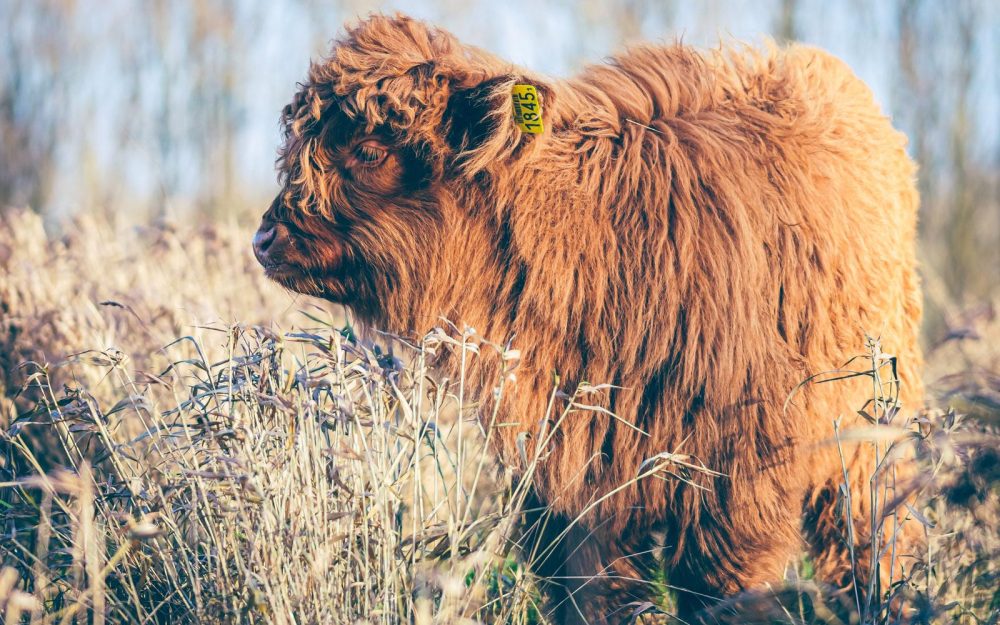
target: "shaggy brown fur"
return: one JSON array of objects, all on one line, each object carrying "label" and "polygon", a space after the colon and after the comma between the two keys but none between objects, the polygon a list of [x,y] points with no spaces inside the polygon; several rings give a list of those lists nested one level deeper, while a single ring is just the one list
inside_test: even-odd
[{"label": "shaggy brown fur", "polygon": [[[557,513],[537,539],[548,541],[584,510],[583,522],[537,570],[562,582],[550,589],[559,622],[615,620],[623,604],[646,597],[650,586],[628,581],[648,575],[656,535],[665,538],[665,563],[685,615],[716,598],[776,581],[808,540],[822,578],[845,587],[850,583],[850,567],[833,503],[842,472],[836,448],[816,444],[831,437],[838,415],[849,425],[870,392],[870,383],[810,385],[783,411],[788,393],[809,375],[836,368],[857,352],[865,331],[881,336],[884,348],[899,358],[906,408],[921,402],[917,332],[921,304],[914,257],[915,215],[914,167],[904,152],[905,139],[880,112],[868,89],[839,60],[801,45],[764,53],[745,50],[701,53],[683,45],[639,47],[563,82],[538,76],[457,42],[451,35],[409,18],[374,16],[358,25],[311,69],[308,80],[284,113],[287,131],[280,161],[283,190],[265,216],[254,245],[270,276],[290,288],[348,304],[364,319],[396,333],[421,333],[443,316],[499,339],[513,335],[524,354],[516,389],[502,407],[502,420],[520,425],[499,430],[498,456],[513,472],[521,469],[518,434],[537,431],[555,370],[569,387],[584,380],[618,385],[603,404],[634,428],[599,413],[579,413],[567,421],[534,481],[538,498]],[[613,489],[633,479],[644,460],[664,451],[691,454],[724,477],[699,477],[703,490],[676,480],[644,479],[592,506]],[[537,85],[544,105],[545,134],[523,135],[513,121],[509,93],[516,82]],[[866,527],[868,454],[858,449],[849,458],[860,528]]]}]

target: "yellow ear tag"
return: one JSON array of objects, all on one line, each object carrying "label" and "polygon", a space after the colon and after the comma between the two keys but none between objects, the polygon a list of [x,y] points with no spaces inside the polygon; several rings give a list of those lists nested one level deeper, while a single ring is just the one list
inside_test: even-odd
[{"label": "yellow ear tag", "polygon": [[514,84],[512,91],[512,97],[515,122],[523,133],[540,134],[544,131],[541,104],[535,85],[523,84]]}]

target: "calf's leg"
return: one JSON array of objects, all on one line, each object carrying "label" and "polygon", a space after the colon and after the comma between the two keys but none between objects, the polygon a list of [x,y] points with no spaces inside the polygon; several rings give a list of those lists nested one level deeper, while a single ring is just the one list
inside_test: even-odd
[{"label": "calf's leg", "polygon": [[658,545],[654,534],[641,531],[611,537],[601,526],[589,527],[573,523],[566,516],[549,512],[537,497],[527,504],[523,550],[529,567],[542,581],[542,588],[546,595],[546,620],[554,625],[610,625],[626,621],[634,608],[630,604],[652,600],[657,589],[651,581],[658,566]]}]

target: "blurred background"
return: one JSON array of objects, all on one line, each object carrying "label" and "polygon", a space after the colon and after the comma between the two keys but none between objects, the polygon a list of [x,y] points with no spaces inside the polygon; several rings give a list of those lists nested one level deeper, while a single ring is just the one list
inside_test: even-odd
[{"label": "blurred background", "polygon": [[[995,0],[881,0],[659,1],[413,0],[395,3],[305,0],[0,0],[0,207],[28,207],[43,215],[48,228],[58,230],[68,217],[98,211],[133,220],[244,217],[248,223],[264,210],[276,189],[274,170],[279,112],[306,74],[309,60],[324,53],[345,22],[373,11],[403,11],[446,27],[462,39],[547,74],[566,75],[638,39],[712,46],[727,41],[802,40],[843,57],[873,89],[883,109],[910,138],[910,152],[920,164],[922,257],[928,298],[928,333],[939,335],[951,326],[946,321],[973,303],[992,300],[1000,277],[1000,3]],[[890,245],[894,233],[880,233]]]}]

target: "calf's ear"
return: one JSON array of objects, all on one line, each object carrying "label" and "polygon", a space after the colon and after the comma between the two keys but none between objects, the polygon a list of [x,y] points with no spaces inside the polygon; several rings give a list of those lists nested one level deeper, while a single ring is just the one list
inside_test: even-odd
[{"label": "calf's ear", "polygon": [[513,74],[506,74],[471,82],[471,86],[457,86],[450,95],[443,120],[445,139],[455,154],[454,165],[466,175],[474,175],[492,165],[504,162],[517,156],[523,147],[536,142],[541,135],[524,132],[515,119],[513,93],[515,85],[530,85],[534,87],[541,110],[544,133],[550,132],[550,116],[554,103],[553,90],[547,85],[540,81]]}]

